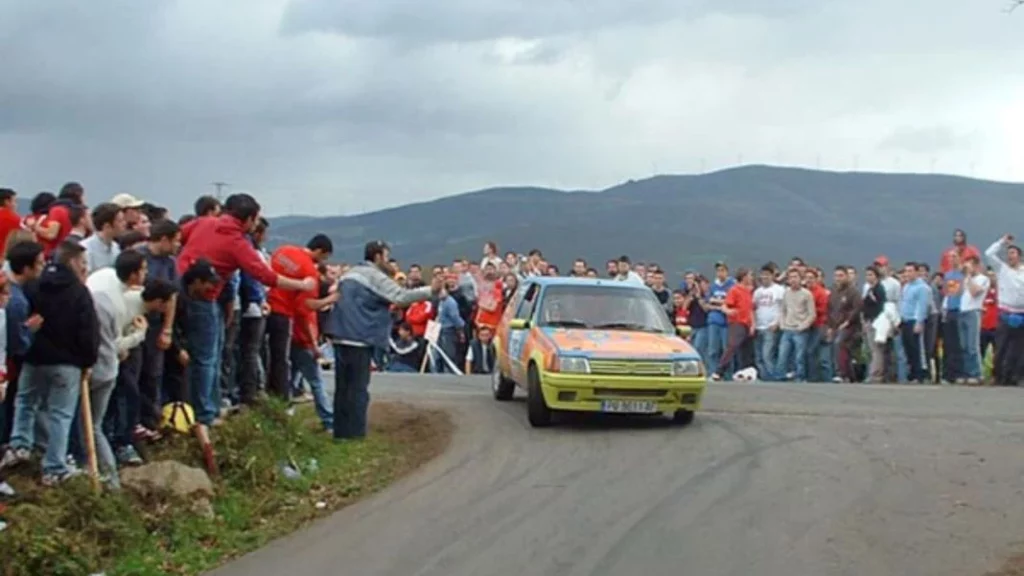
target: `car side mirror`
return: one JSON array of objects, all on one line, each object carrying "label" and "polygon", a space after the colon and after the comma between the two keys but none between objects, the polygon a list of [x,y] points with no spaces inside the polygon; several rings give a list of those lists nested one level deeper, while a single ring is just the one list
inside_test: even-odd
[{"label": "car side mirror", "polygon": [[676,332],[680,337],[685,338],[691,335],[692,330],[690,326],[676,326]]},{"label": "car side mirror", "polygon": [[512,319],[509,323],[509,329],[514,330],[521,330],[528,329],[530,325],[529,320],[525,319],[520,319]]}]

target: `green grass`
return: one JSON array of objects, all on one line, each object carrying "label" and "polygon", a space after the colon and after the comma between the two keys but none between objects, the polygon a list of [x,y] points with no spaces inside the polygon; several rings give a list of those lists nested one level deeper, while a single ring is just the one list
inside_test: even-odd
[{"label": "green grass", "polygon": [[[78,576],[104,571],[109,575],[197,574],[264,544],[380,488],[442,450],[452,430],[447,415],[401,407],[398,422],[392,422],[395,410],[383,405],[376,412],[384,412],[366,441],[337,443],[319,429],[311,410],[302,410],[289,419],[279,404],[240,414],[213,432],[221,474],[211,503],[215,513],[211,519],[192,513],[190,504],[165,495],[144,500],[126,490],[119,493],[95,494],[85,478],[75,479],[56,489],[40,489],[36,481],[38,470],[28,469],[9,479],[20,494],[4,516],[10,525],[0,536],[0,554],[3,576]],[[178,435],[151,451],[150,460],[172,459],[201,468],[203,464],[196,440]],[[277,463],[290,460],[304,469],[302,478],[290,480],[282,476]],[[318,463],[316,472],[307,469],[311,458]],[[316,508],[317,501],[327,504],[321,511]]]}]

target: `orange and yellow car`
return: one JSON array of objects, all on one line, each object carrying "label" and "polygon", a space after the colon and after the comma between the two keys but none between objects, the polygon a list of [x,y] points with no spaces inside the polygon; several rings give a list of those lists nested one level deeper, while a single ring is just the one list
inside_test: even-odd
[{"label": "orange and yellow car", "polygon": [[689,343],[679,336],[652,291],[648,287],[626,281],[584,278],[540,277],[525,279],[504,313],[495,335],[497,363],[491,384],[495,400],[511,401],[517,386],[526,390],[528,419],[533,427],[550,426],[555,412],[572,411],[632,414],[667,414],[682,425],[690,423],[706,389],[707,375],[701,359]]}]

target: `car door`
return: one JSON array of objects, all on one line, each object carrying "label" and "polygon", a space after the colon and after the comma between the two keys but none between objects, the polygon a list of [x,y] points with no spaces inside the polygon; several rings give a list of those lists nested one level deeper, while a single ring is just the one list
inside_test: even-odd
[{"label": "car door", "polygon": [[[528,347],[527,343],[532,326],[528,325],[524,328],[509,327],[507,356],[509,360],[510,372],[510,377],[518,383],[525,383]],[[530,322],[533,318],[540,293],[540,285],[531,283],[526,289],[514,315],[513,320]]]}]

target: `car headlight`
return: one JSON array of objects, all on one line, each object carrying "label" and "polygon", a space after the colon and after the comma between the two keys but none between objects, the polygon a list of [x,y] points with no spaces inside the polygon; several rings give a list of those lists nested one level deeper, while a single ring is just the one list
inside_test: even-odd
[{"label": "car headlight", "polygon": [[573,373],[586,374],[590,373],[590,367],[589,362],[586,358],[578,357],[559,357],[559,371],[563,373]]},{"label": "car headlight", "polygon": [[674,377],[699,377],[704,375],[704,368],[702,362],[698,360],[678,360],[673,362],[672,373]]}]

